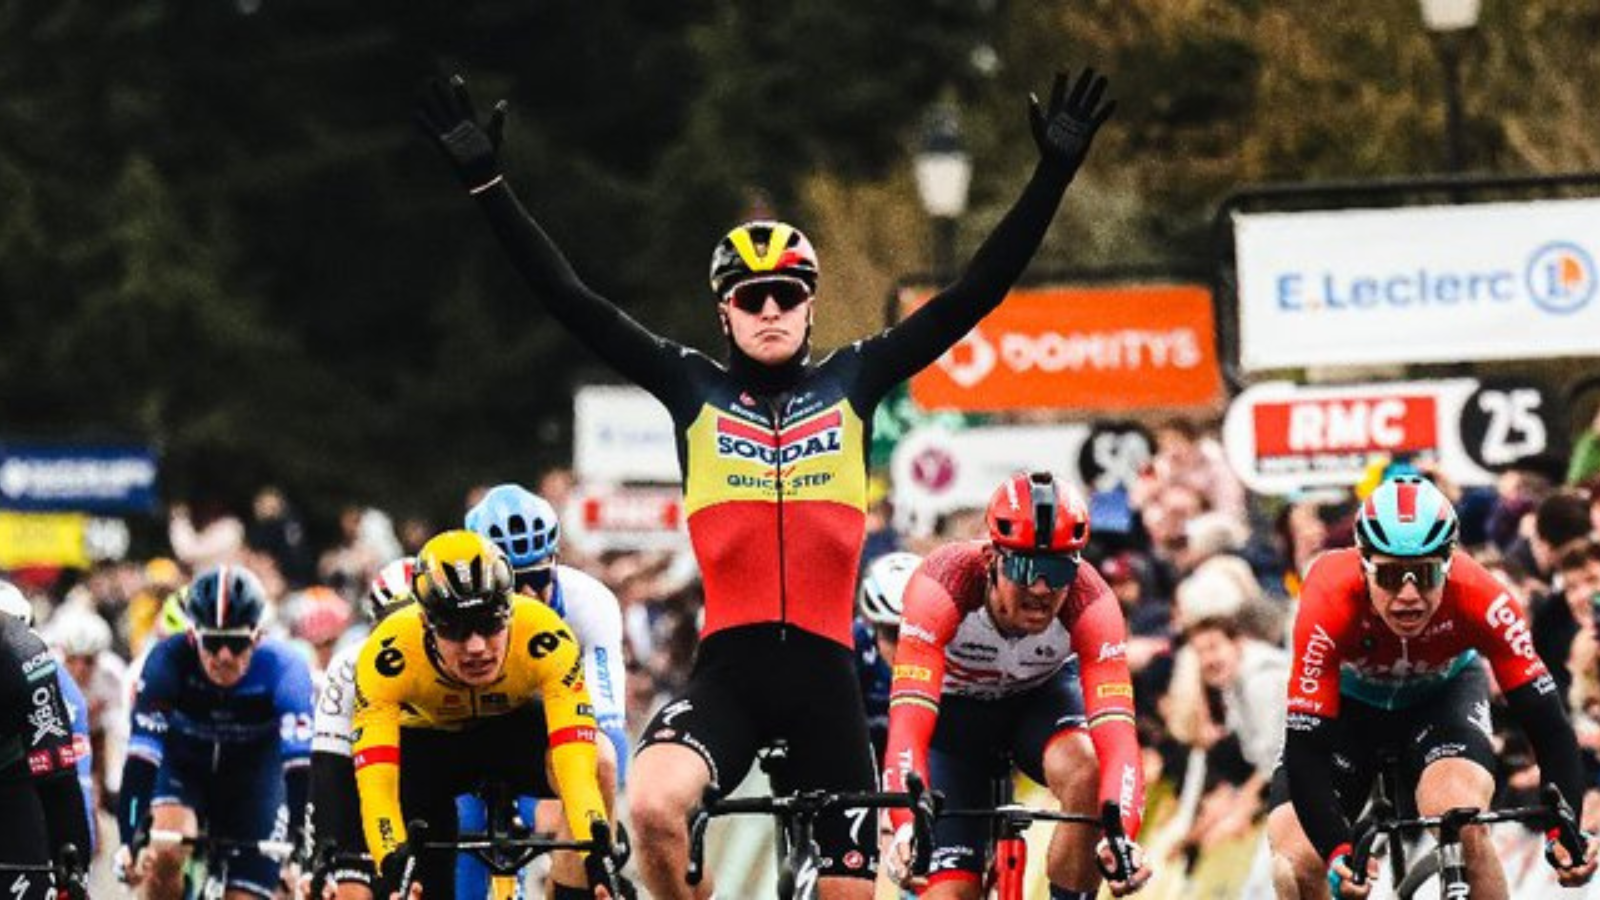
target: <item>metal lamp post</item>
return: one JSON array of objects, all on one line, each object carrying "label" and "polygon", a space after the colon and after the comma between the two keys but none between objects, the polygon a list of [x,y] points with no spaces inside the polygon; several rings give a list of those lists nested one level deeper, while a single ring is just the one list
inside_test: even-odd
[{"label": "metal lamp post", "polygon": [[931,109],[926,121],[921,144],[914,160],[914,169],[919,197],[924,210],[934,221],[934,274],[941,278],[953,276],[955,266],[955,240],[957,219],[966,212],[972,165],[961,140],[958,115],[954,105],[942,104]]},{"label": "metal lamp post", "polygon": [[1452,174],[1465,170],[1465,156],[1460,75],[1462,53],[1468,37],[1477,25],[1482,0],[1420,0],[1423,22],[1433,37],[1445,78],[1447,167]]}]

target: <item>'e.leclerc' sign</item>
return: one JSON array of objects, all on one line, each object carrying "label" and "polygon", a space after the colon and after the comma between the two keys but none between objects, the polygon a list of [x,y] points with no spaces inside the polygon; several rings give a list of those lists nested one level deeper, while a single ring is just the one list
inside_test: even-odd
[{"label": "'e.leclerc' sign", "polygon": [[40,511],[78,511],[112,513],[145,513],[155,508],[158,465],[154,454],[149,448],[69,445],[56,446],[0,444],[0,508]]}]

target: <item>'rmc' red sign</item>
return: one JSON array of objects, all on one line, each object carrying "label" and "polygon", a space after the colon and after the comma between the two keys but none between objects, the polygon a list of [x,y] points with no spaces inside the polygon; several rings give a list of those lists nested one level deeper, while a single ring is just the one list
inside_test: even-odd
[{"label": "'rmc' red sign", "polygon": [[1400,396],[1385,396],[1314,399],[1261,403],[1252,409],[1257,459],[1323,453],[1416,452],[1438,448],[1436,398],[1426,395]]}]

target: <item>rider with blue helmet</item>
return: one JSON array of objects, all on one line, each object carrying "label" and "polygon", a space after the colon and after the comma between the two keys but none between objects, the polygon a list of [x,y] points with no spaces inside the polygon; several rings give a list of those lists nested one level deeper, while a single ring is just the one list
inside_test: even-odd
[{"label": "rider with blue helmet", "polygon": [[[493,542],[512,566],[516,590],[544,601],[570,626],[583,652],[584,675],[594,708],[595,720],[610,741],[600,742],[599,775],[609,814],[617,786],[624,782],[629,751],[624,710],[625,677],[620,606],[613,592],[598,580],[577,568],[558,564],[562,530],[554,507],[547,500],[520,486],[508,483],[494,486],[465,514],[465,526]],[[474,870],[482,867],[470,859],[458,869],[457,896],[482,896],[480,876]],[[462,828],[472,828],[483,813],[470,801],[458,804]]]}]

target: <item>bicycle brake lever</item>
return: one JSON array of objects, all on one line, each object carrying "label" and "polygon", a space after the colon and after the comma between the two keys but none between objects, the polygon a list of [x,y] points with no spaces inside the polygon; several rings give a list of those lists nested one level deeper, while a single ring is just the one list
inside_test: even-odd
[{"label": "bicycle brake lever", "polygon": [[1109,800],[1102,804],[1101,813],[1101,824],[1104,835],[1113,857],[1113,864],[1109,867],[1103,865],[1097,852],[1095,861],[1103,876],[1109,880],[1125,883],[1131,879],[1136,870],[1131,850],[1122,825],[1119,803]]}]

